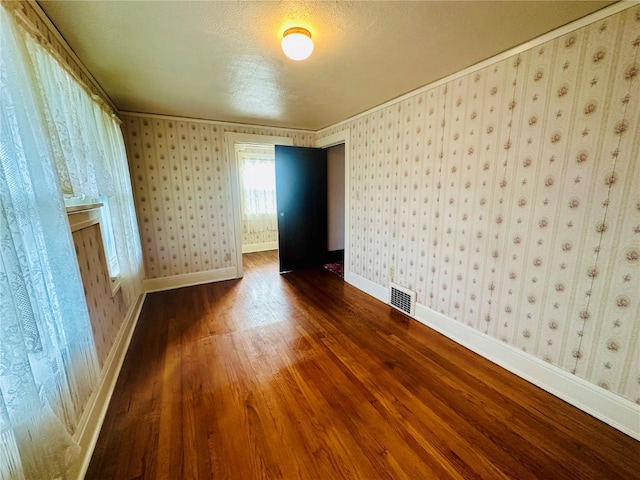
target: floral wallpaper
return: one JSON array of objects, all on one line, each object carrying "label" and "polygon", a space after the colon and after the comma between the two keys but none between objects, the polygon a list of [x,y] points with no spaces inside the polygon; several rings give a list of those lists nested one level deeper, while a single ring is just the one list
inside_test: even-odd
[{"label": "floral wallpaper", "polygon": [[391,280],[417,291],[417,302],[640,404],[640,124],[640,5],[622,12],[474,72],[317,133],[320,138],[349,127],[351,134],[350,271],[386,288]]},{"label": "floral wallpaper", "polygon": [[245,220],[242,223],[242,246],[250,249],[252,246],[259,245],[270,243],[277,242],[278,238],[277,234],[277,230],[267,230],[259,232],[251,232]]},{"label": "floral wallpaper", "polygon": [[233,126],[222,123],[130,115],[123,117],[123,129],[129,161],[147,278],[156,278],[234,267],[236,255],[236,242],[233,236],[233,219],[230,169],[225,136],[226,131],[242,133],[291,137],[295,146],[314,146],[316,136],[311,132],[252,126]]},{"label": "floral wallpaper", "polygon": [[127,314],[127,307],[120,289],[112,296],[111,283],[107,269],[99,223],[73,232],[73,239],[88,307],[95,345],[100,366],[103,367]]}]

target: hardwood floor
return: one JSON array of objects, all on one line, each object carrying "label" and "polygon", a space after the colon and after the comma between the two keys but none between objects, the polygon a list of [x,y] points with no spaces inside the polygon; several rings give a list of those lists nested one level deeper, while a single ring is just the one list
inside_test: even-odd
[{"label": "hardwood floor", "polygon": [[245,255],[245,278],[148,295],[119,379],[86,478],[91,479],[366,479],[640,479],[640,443],[561,401],[355,289],[321,268],[278,275],[275,252]]}]

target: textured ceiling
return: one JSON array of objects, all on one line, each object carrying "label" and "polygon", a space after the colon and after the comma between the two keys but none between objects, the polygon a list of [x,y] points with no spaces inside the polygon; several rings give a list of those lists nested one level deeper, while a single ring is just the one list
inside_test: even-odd
[{"label": "textured ceiling", "polygon": [[[611,1],[512,1],[324,2],[257,1],[243,2],[202,1],[39,1],[40,6],[120,110],[235,122],[316,130],[333,124],[511,48],[608,5]],[[307,61],[297,62],[285,58],[280,49],[281,33],[290,26],[303,26],[311,31],[315,44],[314,54]]]}]

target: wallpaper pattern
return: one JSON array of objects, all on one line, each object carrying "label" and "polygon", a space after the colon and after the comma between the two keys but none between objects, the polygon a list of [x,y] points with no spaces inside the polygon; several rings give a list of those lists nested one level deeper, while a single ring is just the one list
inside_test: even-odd
[{"label": "wallpaper pattern", "polygon": [[640,5],[615,15],[480,70],[318,133],[319,138],[351,128],[351,271],[386,288],[391,280],[417,291],[418,302],[640,404]]},{"label": "wallpaper pattern", "polygon": [[155,278],[234,267],[236,255],[236,244],[233,235],[233,217],[230,169],[225,136],[226,131],[251,134],[292,137],[295,146],[314,146],[315,133],[263,127],[236,126],[220,123],[152,117],[124,116],[123,129],[128,155],[147,278]]},{"label": "wallpaper pattern", "polygon": [[243,221],[242,226],[242,243],[243,247],[249,247],[256,245],[261,245],[267,243],[277,242],[278,239],[277,230],[267,230],[259,232],[251,232],[246,222]]},{"label": "wallpaper pattern", "polygon": [[127,306],[124,301],[122,291],[119,290],[112,296],[109,276],[102,243],[102,239],[99,224],[95,225],[73,232],[73,238],[88,308],[99,364],[102,369],[127,314]]}]

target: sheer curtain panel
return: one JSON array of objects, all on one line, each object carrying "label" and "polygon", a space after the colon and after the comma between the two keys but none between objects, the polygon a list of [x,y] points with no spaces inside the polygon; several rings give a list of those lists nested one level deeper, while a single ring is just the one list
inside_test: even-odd
[{"label": "sheer curtain panel", "polygon": [[98,135],[104,155],[106,170],[112,173],[113,196],[109,197],[109,202],[117,254],[121,272],[121,287],[127,304],[132,304],[141,292],[144,275],[142,252],[139,233],[125,148],[121,130],[116,119],[97,104],[93,102],[93,113]]},{"label": "sheer curtain panel", "polygon": [[241,207],[243,227],[246,233],[277,232],[276,193],[275,188],[275,160],[273,147],[249,147],[237,146],[237,153],[241,182]]},{"label": "sheer curtain panel", "polygon": [[73,438],[82,410],[98,381],[99,371],[84,294],[53,159],[32,64],[27,51],[25,34],[4,6],[0,10],[0,92],[1,96],[0,155],[0,479],[46,479],[61,478],[79,450]]},{"label": "sheer curtain panel", "polygon": [[98,98],[92,98],[87,92],[51,55],[44,47],[28,35],[25,41],[32,61],[36,77],[35,85],[41,98],[43,115],[58,178],[64,195],[92,199],[107,197],[116,247],[117,258],[120,269],[120,284],[128,305],[140,294],[144,274],[142,254],[124,143],[117,118],[103,109]]},{"label": "sheer curtain panel", "polygon": [[107,169],[103,142],[95,140],[100,138],[94,116],[94,104],[85,90],[57,61],[44,47],[29,36],[25,39],[36,77],[34,84],[43,103],[42,108],[43,116],[57,174],[64,194],[98,199],[99,195],[111,196],[114,192],[112,177]]}]

